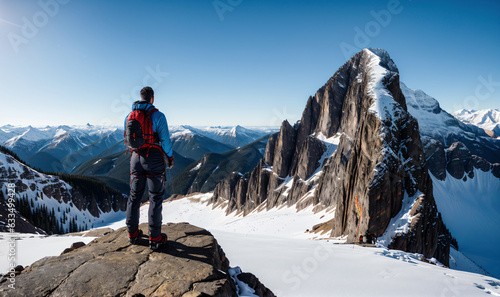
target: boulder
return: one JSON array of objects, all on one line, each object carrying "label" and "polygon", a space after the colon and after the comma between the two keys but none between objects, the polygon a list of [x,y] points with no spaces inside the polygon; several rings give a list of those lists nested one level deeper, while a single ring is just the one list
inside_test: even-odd
[{"label": "boulder", "polygon": [[[16,290],[11,290],[5,280],[0,285],[0,295],[17,296],[209,296],[237,296],[236,287],[229,273],[229,261],[213,236],[206,230],[186,223],[172,224],[162,225],[162,231],[168,235],[168,248],[154,252],[147,247],[149,242],[146,236],[139,239],[136,245],[130,245],[126,228],[119,229],[94,240],[87,245],[60,256],[43,258],[25,269],[16,279]],[[139,228],[147,235],[147,224],[141,224]]]}]

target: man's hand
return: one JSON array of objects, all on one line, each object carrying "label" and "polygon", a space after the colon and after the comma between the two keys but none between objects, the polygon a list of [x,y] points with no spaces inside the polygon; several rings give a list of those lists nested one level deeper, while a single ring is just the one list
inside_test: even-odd
[{"label": "man's hand", "polygon": [[168,169],[171,169],[174,165],[174,159],[173,155],[170,157],[167,156]]}]

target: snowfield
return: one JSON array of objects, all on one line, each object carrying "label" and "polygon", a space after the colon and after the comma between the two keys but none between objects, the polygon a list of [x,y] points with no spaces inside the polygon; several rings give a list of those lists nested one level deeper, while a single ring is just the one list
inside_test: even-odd
[{"label": "snowfield", "polygon": [[6,273],[9,269],[8,250],[9,252],[9,242],[11,237],[17,238],[16,243],[16,248],[17,259],[16,264],[21,265],[25,267],[42,258],[48,256],[59,256],[65,249],[70,247],[72,243],[81,241],[87,244],[95,238],[93,237],[82,237],[59,235],[51,236],[47,236],[31,234],[17,234],[11,235],[10,233],[0,232],[0,273]]},{"label": "snowfield", "polygon": [[484,172],[475,168],[473,179],[467,178],[465,182],[461,179],[455,179],[449,174],[444,181],[440,181],[432,175],[434,194],[437,206],[442,215],[443,220],[453,236],[457,239],[460,251],[476,262],[494,276],[499,277],[500,273],[500,179],[496,178],[491,172]]},{"label": "snowfield", "polygon": [[[446,268],[419,261],[420,255],[391,250],[381,247],[363,247],[344,244],[342,239],[327,239],[328,234],[321,235],[303,232],[316,224],[330,220],[334,215],[334,211],[313,214],[311,207],[297,213],[294,206],[252,213],[244,217],[233,214],[225,217],[225,210],[207,205],[212,193],[191,195],[191,197],[165,202],[163,210],[163,222],[187,222],[211,230],[234,267],[239,266],[244,271],[253,273],[278,296],[448,296],[500,296],[500,280],[489,276]],[[52,236],[43,238],[34,236],[23,235],[18,242],[19,264],[27,265],[47,255],[57,255],[74,241],[91,240],[87,237]],[[460,253],[453,250],[451,264],[454,268],[475,271],[482,270]],[[7,242],[3,239],[0,243],[0,271],[6,271],[6,259]],[[141,209],[141,223],[146,222],[148,205],[144,205]],[[125,226],[125,220],[120,220],[108,226],[115,229]],[[246,296],[252,296],[248,290]],[[314,240],[310,238],[323,238]]]}]

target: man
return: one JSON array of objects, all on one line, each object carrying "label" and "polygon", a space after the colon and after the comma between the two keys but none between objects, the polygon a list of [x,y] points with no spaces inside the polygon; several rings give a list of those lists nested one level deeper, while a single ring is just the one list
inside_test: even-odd
[{"label": "man", "polygon": [[[134,147],[133,143],[137,134],[141,134],[142,139],[139,145],[132,149],[130,164],[130,195],[127,203],[126,220],[130,243],[135,244],[138,238],[142,235],[142,231],[138,229],[140,205],[147,181],[149,192],[149,212],[148,216],[149,226],[149,238],[150,248],[154,250],[164,246],[167,240],[167,236],[161,232],[162,218],[162,205],[165,189],[164,185],[166,168],[165,159],[168,163],[168,169],[172,168],[174,161],[168,126],[165,115],[154,107],[154,90],[150,87],[144,87],[140,92],[141,100],[133,102],[132,111],[125,120],[125,132],[126,142],[129,147]],[[132,131],[134,122],[140,131]]]}]

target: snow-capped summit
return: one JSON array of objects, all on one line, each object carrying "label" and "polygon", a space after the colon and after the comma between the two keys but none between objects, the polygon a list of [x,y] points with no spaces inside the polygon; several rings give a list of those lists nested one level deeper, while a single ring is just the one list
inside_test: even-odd
[{"label": "snow-capped summit", "polygon": [[393,72],[398,72],[399,74],[399,71],[396,65],[392,59],[391,59],[389,54],[386,50],[378,48],[368,48],[363,51],[371,52],[369,53],[376,55],[380,60],[382,68],[383,67]]},{"label": "snow-capped summit", "polygon": [[221,126],[199,127],[194,127],[187,125],[183,125],[181,126],[174,126],[170,128],[171,136],[174,139],[187,134],[200,135],[216,141],[234,148],[242,147],[272,132],[276,132],[274,130],[258,128],[259,127],[245,128],[239,125],[233,126]]},{"label": "snow-capped summit", "polygon": [[111,135],[115,135],[116,140],[115,143],[122,137],[123,132],[116,127],[96,126],[88,124],[84,126],[70,126],[66,125],[37,127],[30,126],[20,127],[9,125],[0,127],[0,144],[15,152],[18,156],[34,167],[49,171],[63,171],[61,161],[65,157],[101,139],[106,138]]},{"label": "snow-capped summit", "polygon": [[8,140],[6,143],[7,146],[11,146],[16,142],[21,139],[28,141],[38,141],[51,138],[54,134],[54,128],[50,127],[51,128],[43,128],[39,129],[34,127],[30,126],[26,127],[25,131],[18,135]]},{"label": "snow-capped summit", "polygon": [[400,82],[400,86],[406,98],[406,102],[408,106],[409,106],[414,110],[420,110],[428,112],[431,112],[435,114],[439,114],[442,110],[440,106],[438,101],[421,90],[419,89],[411,89],[406,86],[403,82]]},{"label": "snow-capped summit", "polygon": [[[482,157],[491,163],[496,163],[500,162],[500,143],[498,139],[491,138],[483,129],[475,125],[459,120],[455,117],[441,108],[437,100],[421,90],[410,89],[404,83],[400,82],[400,87],[405,97],[408,110],[419,122],[419,129],[425,147],[429,143],[430,139],[440,142],[446,148],[458,141],[464,143],[470,150],[472,154]],[[463,110],[462,114],[467,114]],[[494,116],[494,111],[490,113]]]},{"label": "snow-capped summit", "polygon": [[[465,123],[477,126],[483,129],[491,136],[500,138],[500,109],[492,109],[476,110],[462,109],[453,113],[456,118]],[[494,134],[488,132],[493,131]]]},{"label": "snow-capped summit", "polygon": [[418,119],[419,123],[420,132],[424,135],[429,137],[442,139],[446,147],[450,145],[457,140],[451,135],[463,134],[465,127],[451,115],[445,111],[441,109],[438,101],[421,90],[408,88],[403,82],[400,82],[400,87],[405,97],[408,110],[412,115]]},{"label": "snow-capped summit", "polygon": [[369,61],[366,71],[370,73],[370,79],[368,85],[368,90],[369,94],[374,99],[369,111],[375,113],[379,119],[389,120],[394,118],[394,111],[397,111],[402,103],[394,97],[394,96],[386,86],[388,81],[392,80],[396,76],[398,75],[398,70],[395,64],[386,51],[381,49],[366,49],[362,52],[368,57]]}]

